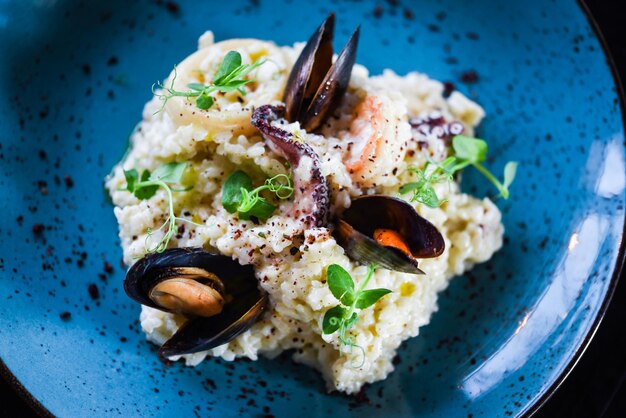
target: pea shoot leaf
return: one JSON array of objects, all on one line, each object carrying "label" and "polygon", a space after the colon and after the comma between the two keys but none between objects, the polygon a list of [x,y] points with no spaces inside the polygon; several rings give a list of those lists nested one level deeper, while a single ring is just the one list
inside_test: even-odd
[{"label": "pea shoot leaf", "polygon": [[243,199],[241,188],[248,190],[252,190],[252,180],[246,173],[241,170],[237,170],[230,175],[224,184],[222,191],[222,206],[230,213],[236,213]]},{"label": "pea shoot leaf", "polygon": [[185,170],[189,164],[186,162],[171,162],[164,164],[160,165],[149,177],[150,180],[159,180],[164,182],[173,184],[180,183]]},{"label": "pea shoot leaf", "polygon": [[340,305],[338,305],[326,311],[322,323],[322,329],[324,334],[331,334],[337,331],[341,325],[345,316],[348,314],[348,310]]},{"label": "pea shoot leaf", "polygon": [[457,158],[468,161],[471,163],[480,163],[486,159],[488,148],[487,144],[484,140],[461,135],[456,135],[453,139],[452,143],[455,154]]},{"label": "pea shoot leaf", "polygon": [[254,204],[251,209],[244,212],[238,212],[238,216],[240,219],[247,220],[251,219],[253,217],[262,220],[269,218],[277,207],[263,199],[258,199]]},{"label": "pea shoot leaf", "polygon": [[[266,180],[265,184],[254,189],[252,187],[252,180],[245,172],[238,170],[229,176],[224,185],[222,191],[222,204],[229,213],[236,213],[239,218],[245,220],[256,218],[262,220],[269,218],[276,209],[276,206],[270,203],[258,194],[262,191],[267,190],[275,194],[278,199],[287,199],[292,195],[293,191],[290,177],[286,175],[281,174]],[[287,178],[287,184],[280,183],[278,187],[274,182],[278,176]]]},{"label": "pea shoot leaf", "polygon": [[[155,195],[159,187],[158,185],[151,185],[141,186],[136,182],[133,194],[139,199],[142,200],[148,199]],[[149,170],[144,170],[141,175],[139,183],[146,182],[150,180],[151,175]]]},{"label": "pea shoot leaf", "polygon": [[391,290],[382,288],[377,289],[365,290],[361,292],[358,296],[356,303],[356,307],[360,309],[365,309],[371,306],[384,296],[389,293],[391,293]]},{"label": "pea shoot leaf", "polygon": [[229,51],[224,58],[222,63],[212,80],[214,84],[219,85],[223,83],[224,79],[230,75],[241,66],[242,61],[241,56],[238,52],[234,51]]},{"label": "pea shoot leaf", "polygon": [[323,319],[322,328],[324,334],[331,334],[339,329],[339,339],[342,344],[351,346],[355,346],[351,338],[346,338],[345,333],[358,322],[359,315],[354,309],[364,309],[369,307],[392,290],[384,289],[363,290],[373,275],[378,266],[377,264],[371,264],[368,268],[366,276],[360,285],[359,290],[355,292],[353,280],[347,271],[337,264],[331,264],[327,269],[326,276],[328,285],[331,293],[342,303],[326,311]]},{"label": "pea shoot leaf", "polygon": [[201,110],[207,110],[212,107],[214,103],[214,99],[205,92],[207,91],[203,91],[196,99],[196,107]]},{"label": "pea shoot leaf", "polygon": [[247,94],[243,86],[253,81],[253,80],[243,78],[266,61],[262,59],[258,60],[251,64],[242,64],[242,57],[237,51],[229,51],[224,58],[217,71],[210,83],[206,84],[195,82],[187,84],[189,91],[179,91],[174,88],[174,84],[176,77],[176,67],[174,67],[174,75],[169,86],[165,86],[159,82],[155,83],[152,88],[153,94],[161,100],[163,104],[157,113],[163,110],[168,100],[174,97],[196,98],[196,107],[201,110],[208,110],[214,105],[215,99],[211,95],[216,92],[229,93],[227,92],[238,91],[243,95]]},{"label": "pea shoot leaf", "polygon": [[[443,181],[452,181],[455,173],[471,164],[494,185],[505,200],[509,198],[509,186],[513,183],[519,163],[511,161],[506,164],[504,170],[504,179],[502,183],[485,167],[481,163],[486,160],[488,148],[487,144],[484,140],[457,134],[452,140],[452,145],[455,155],[447,158],[441,163],[430,160],[427,156],[428,162],[421,168],[410,168],[409,170],[418,175],[418,181],[405,184],[399,188],[400,194],[414,192],[410,200],[424,204],[429,207],[436,208],[446,201],[439,199],[434,189],[433,184]],[[429,165],[434,165],[436,169],[427,171]]]},{"label": "pea shoot leaf", "polygon": [[331,264],[327,269],[326,275],[326,279],[332,294],[343,304],[347,306],[351,306],[355,298],[354,289],[354,282],[349,273],[339,265],[335,264]]},{"label": "pea shoot leaf", "polygon": [[127,184],[125,191],[126,190],[132,193],[134,193],[135,188],[135,184],[137,183],[139,179],[139,175],[136,169],[132,169],[128,171],[124,170],[124,174]]},{"label": "pea shoot leaf", "polygon": [[[126,181],[126,188],[120,190],[126,190],[132,193],[140,200],[147,199],[155,195],[160,186],[166,190],[168,199],[172,199],[172,191],[181,192],[189,190],[192,186],[182,190],[174,190],[168,185],[172,183],[180,183],[181,179],[188,164],[187,162],[180,163],[172,162],[158,166],[152,174],[149,170],[143,170],[140,176],[137,169],[125,170],[124,174]],[[168,205],[169,211],[167,218],[164,222],[158,229],[164,231],[163,237],[153,246],[148,247],[146,243],[146,251],[151,253],[162,252],[167,248],[172,237],[177,231],[176,220],[184,220],[175,215],[171,200]],[[150,239],[153,229],[149,227],[147,230],[147,235],[146,242]]]},{"label": "pea shoot leaf", "polygon": [[234,80],[222,85],[216,85],[217,90],[221,92],[226,93],[239,89],[248,83],[252,81],[250,80]]},{"label": "pea shoot leaf", "polygon": [[504,179],[503,184],[504,188],[508,190],[508,187],[511,185],[515,178],[518,164],[517,162],[511,161],[506,164],[504,170]]},{"label": "pea shoot leaf", "polygon": [[435,208],[439,207],[442,203],[439,199],[432,185],[428,184],[421,189],[416,195],[414,199],[422,203],[431,208]]},{"label": "pea shoot leaf", "polygon": [[405,184],[400,187],[399,192],[401,194],[405,194],[410,192],[413,191],[421,189],[425,185],[426,181],[427,180],[423,178],[418,181]]}]

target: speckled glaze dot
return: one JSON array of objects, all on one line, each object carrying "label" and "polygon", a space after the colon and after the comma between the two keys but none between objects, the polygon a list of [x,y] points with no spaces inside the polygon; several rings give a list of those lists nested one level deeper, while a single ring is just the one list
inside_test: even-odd
[{"label": "speckled glaze dot", "polygon": [[[0,80],[0,208],[4,221],[0,225],[0,357],[7,368],[35,398],[39,409],[61,416],[292,416],[302,410],[310,417],[447,416],[475,418],[519,416],[531,411],[568,369],[594,326],[615,281],[614,274],[624,223],[624,131],[620,101],[600,44],[581,8],[569,0],[519,2],[442,0],[435,2],[333,0],[303,7],[297,0],[222,1],[218,15],[213,2],[155,0],[134,2],[27,1],[4,2],[0,8]],[[490,143],[490,169],[499,174],[508,159],[521,162],[510,200],[498,200],[506,230],[505,247],[489,262],[454,280],[439,297],[439,309],[428,326],[399,349],[394,374],[351,397],[327,392],[317,372],[294,363],[286,353],[273,360],[227,362],[213,358],[194,368],[158,362],[156,347],[146,342],[138,321],[139,309],[121,291],[124,274],[115,218],[101,185],[108,170],[121,158],[155,80],[163,79],[180,60],[196,48],[198,36],[210,28],[218,41],[234,37],[256,37],[286,44],[304,40],[330,11],[337,12],[337,33],[346,38],[357,24],[363,25],[357,60],[376,74],[388,67],[401,74],[415,69],[445,83],[445,96],[457,89],[483,105],[488,114],[478,133]],[[474,171],[464,173],[462,189],[478,196],[489,196],[493,189]]]}]

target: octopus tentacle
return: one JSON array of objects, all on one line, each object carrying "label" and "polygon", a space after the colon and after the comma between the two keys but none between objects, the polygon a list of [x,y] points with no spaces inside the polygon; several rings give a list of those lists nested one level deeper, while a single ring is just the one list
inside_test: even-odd
[{"label": "octopus tentacle", "polygon": [[270,123],[283,117],[285,110],[284,106],[263,105],[254,111],[252,117],[252,124],[261,132],[271,150],[285,158],[291,165],[293,171],[294,193],[294,205],[289,214],[297,218],[300,217],[307,227],[323,227],[327,224],[330,201],[328,183],[321,170],[321,161],[316,152],[307,144],[296,139],[293,134]]}]

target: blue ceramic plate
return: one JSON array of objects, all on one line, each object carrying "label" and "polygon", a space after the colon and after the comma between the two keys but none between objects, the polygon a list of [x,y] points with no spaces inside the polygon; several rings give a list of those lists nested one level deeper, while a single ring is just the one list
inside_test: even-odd
[{"label": "blue ceramic plate", "polygon": [[[310,417],[343,416],[513,416],[530,412],[555,388],[573,366],[600,320],[615,284],[623,253],[620,248],[624,224],[624,128],[616,87],[598,39],[580,7],[569,0],[516,2],[486,1],[360,2],[338,0],[307,5],[294,1],[221,2],[1,0],[0,5],[0,243],[0,355],[7,370],[29,391],[39,408],[60,416],[169,416],[289,416],[305,409]],[[259,37],[287,45],[306,38],[330,10],[338,13],[338,41],[345,40],[357,24],[363,25],[358,60],[376,74],[388,66],[401,74],[415,69],[448,82],[483,105],[488,114],[478,133],[489,140],[495,173],[511,158],[522,162],[510,201],[498,201],[506,228],[506,245],[491,261],[454,280],[440,298],[440,310],[418,336],[400,348],[396,371],[355,398],[326,394],[320,376],[309,368],[293,364],[287,355],[273,361],[208,361],[196,368],[161,364],[138,327],[139,307],[125,296],[121,286],[124,275],[115,219],[102,187],[104,176],[123,154],[128,136],[150,95],[150,86],[196,48],[197,36],[210,28],[219,40],[235,37]],[[463,189],[483,197],[491,187],[471,170],[463,178]]]}]

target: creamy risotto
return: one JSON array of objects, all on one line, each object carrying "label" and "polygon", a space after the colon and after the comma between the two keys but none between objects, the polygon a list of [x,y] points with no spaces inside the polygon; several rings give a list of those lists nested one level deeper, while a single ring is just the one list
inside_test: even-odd
[{"label": "creamy risotto", "polygon": [[[291,135],[293,143],[307,144],[319,158],[319,169],[328,188],[328,222],[313,222],[294,213],[294,208],[308,208],[306,187],[297,182],[310,180],[315,168],[305,160],[296,166],[285,164],[285,156],[250,122],[255,109],[267,104],[280,105],[288,77],[305,44],[281,47],[270,42],[252,39],[236,39],[215,43],[209,31],[199,39],[199,50],[182,61],[162,86],[178,91],[188,91],[190,83],[210,83],[229,51],[237,51],[244,66],[263,60],[247,76],[251,81],[240,89],[212,94],[209,109],[201,109],[198,96],[169,98],[165,104],[158,94],[145,105],[142,120],[131,137],[131,149],[105,182],[114,202],[125,263],[130,267],[166,235],[168,228],[160,228],[168,218],[170,198],[165,187],[156,188],[149,197],[140,198],[128,191],[126,171],[154,171],[166,162],[188,163],[171,196],[172,207],[178,218],[168,247],[199,247],[253,267],[259,288],[267,297],[267,306],[255,323],[231,341],[208,350],[170,357],[195,367],[210,355],[230,360],[240,357],[256,360],[260,355],[271,358],[289,349],[295,360],[320,370],[329,389],[355,394],[364,384],[384,379],[393,369],[392,360],[400,343],[416,336],[437,309],[437,296],[453,277],[490,258],[502,245],[503,228],[499,210],[488,198],[480,199],[461,192],[456,181],[432,184],[440,203],[431,207],[400,193],[400,186],[415,181],[415,171],[430,161],[444,161],[451,151],[450,138],[457,132],[470,136],[485,114],[482,108],[455,90],[445,98],[443,84],[415,71],[401,76],[388,69],[380,75],[370,75],[365,67],[356,63],[350,72],[348,86],[339,104],[317,129],[307,132],[300,122],[277,117],[269,124]],[[346,331],[353,345],[345,345],[338,332],[324,333],[322,321],[327,311],[339,303],[326,282],[328,265],[336,264],[346,270],[357,285],[366,277],[368,265],[352,260],[333,235],[337,217],[359,196],[374,194],[404,198],[441,233],[446,250],[437,257],[419,260],[419,268],[426,274],[414,274],[380,267],[375,270],[366,288],[383,288],[391,291],[371,306],[358,312],[358,320]],[[265,197],[277,207],[267,219],[249,218],[225,210],[223,191],[226,179],[239,169],[247,173],[255,186],[279,174],[292,177],[295,195],[282,199],[270,194]],[[161,346],[187,319],[182,315],[142,305],[140,321],[148,340]]]}]

